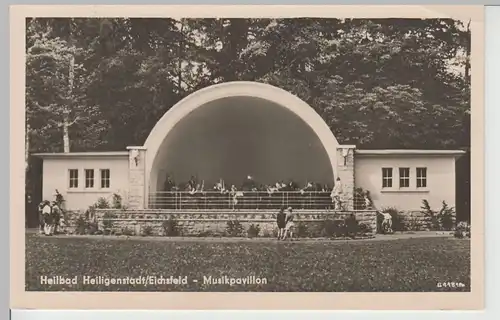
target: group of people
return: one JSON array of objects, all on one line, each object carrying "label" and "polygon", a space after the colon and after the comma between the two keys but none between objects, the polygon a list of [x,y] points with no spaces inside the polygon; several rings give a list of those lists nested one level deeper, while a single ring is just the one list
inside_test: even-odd
[{"label": "group of people", "polygon": [[38,207],[39,219],[39,233],[47,236],[51,236],[58,232],[58,229],[64,221],[63,220],[62,210],[56,201],[51,202],[47,200],[40,202]]},{"label": "group of people", "polygon": [[278,240],[285,240],[288,234],[289,234],[290,238],[293,238],[294,224],[294,216],[292,207],[288,207],[286,214],[284,208],[281,208],[277,215],[278,236],[277,237]]},{"label": "group of people", "polygon": [[[183,206],[201,197],[204,205],[219,206],[229,205],[232,209],[239,207],[244,207],[261,206],[271,208],[284,205],[281,196],[284,192],[291,192],[296,193],[290,195],[291,199],[287,198],[287,203],[293,205],[304,207],[332,207],[337,210],[342,210],[342,183],[338,177],[332,189],[327,185],[322,185],[318,183],[307,182],[305,186],[301,188],[294,182],[285,183],[282,181],[277,182],[273,185],[260,185],[253,180],[252,176],[247,176],[239,188],[232,184],[228,186],[222,178],[215,184],[210,192],[205,191],[205,180],[200,182],[194,176],[185,184],[181,184],[182,187],[177,186],[171,177],[168,174],[164,184],[164,190],[168,192],[185,191],[190,197],[183,197]],[[163,196],[165,201],[158,201],[171,206],[173,205],[172,196],[167,195]]]}]

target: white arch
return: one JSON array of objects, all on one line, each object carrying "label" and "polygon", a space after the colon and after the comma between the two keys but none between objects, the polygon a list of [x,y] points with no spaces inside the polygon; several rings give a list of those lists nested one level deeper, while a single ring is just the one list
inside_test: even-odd
[{"label": "white arch", "polygon": [[272,102],[285,108],[292,112],[299,117],[310,126],[320,140],[326,151],[331,163],[333,174],[337,176],[337,160],[336,151],[339,144],[335,137],[328,126],[312,107],[296,96],[282,89],[266,84],[256,82],[238,81],[234,81],[210,86],[195,92],[180,101],[162,116],[150,133],[144,145],[147,153],[145,167],[145,186],[147,191],[150,185],[150,175],[153,168],[154,161],[165,138],[174,127],[178,123],[187,115],[198,108],[202,107],[210,102],[224,98],[236,96],[243,96],[259,98]]}]

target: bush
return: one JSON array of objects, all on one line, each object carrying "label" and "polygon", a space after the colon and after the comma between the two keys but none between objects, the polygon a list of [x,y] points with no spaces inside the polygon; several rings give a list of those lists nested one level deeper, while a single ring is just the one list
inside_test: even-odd
[{"label": "bush", "polygon": [[168,237],[179,236],[180,234],[180,229],[177,221],[174,217],[170,216],[169,219],[163,221],[162,226],[164,236],[170,236]]},{"label": "bush", "polygon": [[454,219],[455,213],[454,208],[448,206],[448,205],[444,200],[442,203],[442,207],[439,213],[438,214],[440,226],[442,230],[448,231],[452,230],[454,226]]},{"label": "bush", "polygon": [[243,235],[243,227],[239,221],[237,220],[229,220],[231,221],[227,221],[226,228],[226,234],[230,237],[239,237]]},{"label": "bush", "polygon": [[448,206],[448,205],[444,200],[442,203],[442,207],[438,213],[431,209],[430,205],[427,200],[424,199],[422,202],[421,210],[427,218],[430,230],[442,230],[449,231],[453,229],[454,223],[454,219],[455,213],[454,208]]},{"label": "bush", "polygon": [[377,233],[382,234],[384,233],[384,231],[382,227],[382,223],[384,218],[383,217],[379,212],[377,212],[377,216],[376,220],[377,226]]},{"label": "bush", "polygon": [[344,237],[347,235],[348,231],[346,221],[346,219],[337,219],[333,220],[327,219],[322,222],[323,227],[321,233],[323,237],[331,238],[338,237]]},{"label": "bush", "polygon": [[127,227],[125,227],[121,229],[121,234],[127,236],[131,236],[135,235],[135,232],[131,229]]},{"label": "bush", "polygon": [[75,233],[81,235],[90,234],[88,235],[93,235],[98,233],[99,232],[98,228],[98,224],[95,222],[88,221],[84,216],[79,216],[75,222]]},{"label": "bush", "polygon": [[260,227],[261,226],[252,224],[253,225],[250,225],[247,231],[247,234],[249,238],[251,238],[258,237],[258,236],[260,232]]},{"label": "bush", "polygon": [[454,236],[457,238],[470,238],[471,236],[470,229],[471,231],[470,224],[464,221],[462,221],[458,223],[454,232]]},{"label": "bush", "polygon": [[98,223],[96,222],[88,222],[87,229],[87,233],[91,235],[99,234],[100,232],[98,228]]},{"label": "bush", "polygon": [[413,214],[410,214],[406,221],[407,225],[407,230],[412,231],[417,231],[421,230],[422,226],[421,222],[418,217],[413,216]]},{"label": "bush", "polygon": [[321,224],[322,224],[321,231],[321,236],[327,237],[330,238],[335,236],[336,232],[336,225],[335,220],[334,220],[327,219],[323,220]]},{"label": "bush", "polygon": [[142,236],[149,236],[153,235],[153,227],[150,225],[146,225],[142,230]]},{"label": "bush", "polygon": [[264,230],[263,233],[263,237],[265,238],[269,238],[273,237],[272,231],[271,233],[269,230]]},{"label": "bush", "polygon": [[103,197],[99,197],[101,198],[98,198],[96,203],[95,206],[96,208],[101,209],[109,209],[110,207],[109,201],[105,198]]},{"label": "bush", "polygon": [[310,236],[310,234],[306,224],[302,222],[299,222],[297,225],[296,236],[300,238],[306,238]]},{"label": "bush", "polygon": [[345,235],[350,237],[355,238],[359,230],[359,223],[356,219],[355,215],[353,214],[350,215],[350,216],[345,219],[344,223],[345,227],[345,231],[344,233]]},{"label": "bush", "polygon": [[121,195],[120,195],[116,193],[113,194],[112,203],[113,203],[112,207],[115,209],[122,209],[122,199]]},{"label": "bush", "polygon": [[433,230],[439,230],[440,228],[439,221],[435,213],[431,208],[429,202],[425,199],[423,199],[422,202],[421,211],[424,215],[426,218],[428,226],[428,229]]},{"label": "bush", "polygon": [[273,238],[277,238],[278,236],[278,229],[276,228],[275,227],[272,231],[272,236]]},{"label": "bush", "polygon": [[82,216],[80,216],[75,222],[75,233],[81,235],[86,234],[87,228],[87,220]]},{"label": "bush", "polygon": [[363,236],[368,235],[366,234],[371,234],[373,232],[372,228],[368,225],[363,223],[360,223],[358,227],[358,233]]},{"label": "bush", "polygon": [[223,232],[216,230],[204,230],[206,231],[202,231],[194,235],[194,236],[199,237],[205,238],[208,237],[217,237],[219,238],[224,236],[224,232]]}]

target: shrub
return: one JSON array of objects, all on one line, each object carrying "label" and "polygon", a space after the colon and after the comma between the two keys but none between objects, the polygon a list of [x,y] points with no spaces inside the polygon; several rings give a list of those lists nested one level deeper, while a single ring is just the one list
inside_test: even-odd
[{"label": "shrub", "polygon": [[98,233],[98,224],[95,222],[88,221],[84,216],[80,216],[76,219],[75,224],[75,233],[81,235],[88,234],[93,235]]},{"label": "shrub", "polygon": [[439,222],[440,226],[443,230],[448,231],[452,230],[454,226],[454,219],[455,213],[454,208],[448,206],[448,205],[444,200],[442,203],[442,207],[439,212],[438,214]]},{"label": "shrub", "polygon": [[98,198],[96,203],[95,206],[96,208],[101,209],[109,209],[110,207],[109,201],[105,198],[103,197],[99,197],[101,198]]},{"label": "shrub", "polygon": [[271,232],[268,230],[264,230],[263,233],[263,237],[266,238],[271,238],[272,236],[272,232]]},{"label": "shrub", "polygon": [[422,225],[421,222],[418,217],[417,217],[412,214],[410,214],[407,218],[407,229],[410,231],[417,231],[421,230]]},{"label": "shrub", "polygon": [[321,234],[322,236],[330,238],[337,237],[343,237],[347,235],[347,229],[346,220],[344,219],[339,219],[331,220],[327,219],[323,221],[323,228]]},{"label": "shrub", "polygon": [[87,232],[88,234],[93,235],[100,233],[99,229],[98,228],[98,223],[96,222],[88,222],[87,227]]},{"label": "shrub", "polygon": [[178,223],[178,222],[174,217],[170,216],[169,219],[163,221],[162,226],[164,236],[168,236],[170,237],[175,236],[179,236],[180,234],[180,229]]},{"label": "shrub", "polygon": [[247,231],[247,234],[249,238],[251,238],[258,237],[258,236],[260,232],[260,227],[261,226],[252,224],[253,225],[250,225]]},{"label": "shrub", "polygon": [[300,238],[305,238],[310,236],[310,234],[306,224],[302,222],[299,222],[297,225],[296,236]]},{"label": "shrub", "polygon": [[238,237],[242,235],[243,233],[243,227],[239,221],[237,220],[228,220],[226,226],[226,234],[230,237]]},{"label": "shrub", "polygon": [[153,235],[153,227],[150,225],[146,225],[142,230],[142,236],[149,236]]},{"label": "shrub", "polygon": [[86,234],[87,228],[87,220],[82,216],[80,216],[75,222],[75,233],[81,235]]},{"label": "shrub", "polygon": [[425,216],[427,221],[428,227],[431,230],[440,230],[440,225],[438,217],[436,215],[435,211],[432,210],[429,203],[426,199],[423,199],[422,202],[421,211],[424,215]]},{"label": "shrub", "polygon": [[200,237],[222,237],[223,235],[223,233],[219,231],[207,230],[205,231],[203,231],[196,234],[195,236]]},{"label": "shrub", "polygon": [[384,233],[384,231],[382,227],[382,223],[384,218],[383,217],[378,211],[377,213],[377,217],[376,221],[377,225],[377,233],[382,234]]},{"label": "shrub", "polygon": [[363,236],[368,234],[372,233],[373,230],[372,230],[371,226],[368,225],[363,223],[360,223],[358,227],[358,233]]},{"label": "shrub", "polygon": [[336,226],[335,220],[326,219],[322,221],[321,234],[322,236],[330,238],[335,236],[336,232]]},{"label": "shrub", "polygon": [[359,228],[359,223],[356,219],[355,215],[353,214],[350,215],[350,216],[345,219],[344,223],[345,227],[345,232],[343,233],[347,236],[354,238],[358,232]]},{"label": "shrub", "polygon": [[433,210],[431,208],[427,200],[424,199],[421,207],[422,211],[428,220],[430,230],[444,230],[448,231],[452,230],[454,225],[454,221],[455,211],[453,207],[449,207],[447,203],[443,200],[441,209],[437,213]]},{"label": "shrub", "polygon": [[471,228],[470,229],[470,224],[464,221],[462,221],[458,223],[454,232],[454,236],[457,238],[470,238],[471,234],[470,232]]},{"label": "shrub", "polygon": [[127,236],[131,236],[135,235],[135,232],[131,229],[127,227],[125,227],[121,229],[122,236],[123,235]]},{"label": "shrub", "polygon": [[115,209],[122,209],[122,196],[116,193],[113,194],[112,203],[112,207]]},{"label": "shrub", "polygon": [[275,227],[272,231],[272,236],[273,238],[277,238],[278,236],[278,229],[276,228]]}]

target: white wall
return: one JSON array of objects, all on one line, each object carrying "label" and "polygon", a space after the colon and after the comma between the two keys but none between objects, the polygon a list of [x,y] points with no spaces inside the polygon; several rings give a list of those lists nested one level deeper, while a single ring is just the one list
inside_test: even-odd
[{"label": "white wall", "polygon": [[[369,191],[375,206],[378,210],[384,207],[396,207],[401,210],[420,210],[423,199],[427,199],[432,209],[438,210],[441,207],[443,199],[450,206],[455,207],[455,158],[451,155],[363,155],[357,154],[355,157],[355,185]],[[399,167],[410,167],[410,187],[403,190],[399,188]],[[382,167],[393,167],[393,188],[389,189],[382,188]],[[416,167],[427,167],[427,188],[417,189],[416,184]]]},{"label": "white wall", "polygon": [[[55,188],[62,194],[66,201],[66,209],[85,209],[96,202],[99,197],[106,197],[111,203],[113,193],[117,193],[121,195],[125,204],[128,191],[128,177],[129,165],[127,156],[113,157],[74,157],[54,158],[47,158],[43,160],[43,188],[42,195],[44,200],[54,200]],[[79,169],[79,180],[77,189],[69,189],[69,169]],[[110,189],[101,189],[100,169],[110,169]],[[94,189],[85,189],[85,169],[94,169]]]}]

